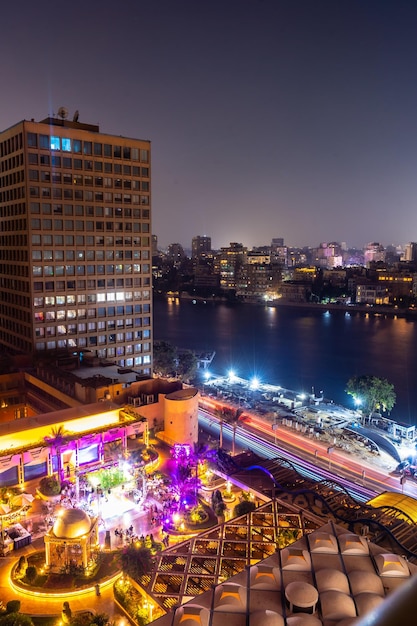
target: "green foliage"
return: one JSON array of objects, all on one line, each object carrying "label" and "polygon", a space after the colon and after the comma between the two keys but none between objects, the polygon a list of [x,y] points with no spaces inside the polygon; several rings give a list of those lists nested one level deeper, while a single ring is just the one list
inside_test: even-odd
[{"label": "green foliage", "polygon": [[197,370],[198,362],[195,353],[190,350],[184,350],[178,354],[178,360],[177,371],[178,377],[185,381],[188,381],[195,378]]},{"label": "green foliage", "polygon": [[177,350],[171,343],[164,341],[154,341],[153,346],[153,364],[155,373],[160,374],[163,376],[167,376],[174,373],[176,369]]},{"label": "green foliage", "polygon": [[20,600],[11,600],[7,602],[6,607],[6,612],[7,614],[12,613],[19,613],[21,605],[21,604]]},{"label": "green foliage", "polygon": [[215,515],[219,517],[223,515],[227,507],[223,500],[222,494],[221,494],[220,490],[215,490],[212,494],[212,507],[215,514]]},{"label": "green foliage", "polygon": [[95,476],[98,480],[99,484],[103,490],[107,490],[113,488],[122,484],[125,482],[125,479],[123,471],[117,467],[106,469],[102,469],[98,472],[95,473]]},{"label": "green foliage", "polygon": [[109,622],[109,618],[108,614],[104,613],[96,613],[93,617],[92,621],[90,623],[91,626],[106,626]]},{"label": "green foliage", "polygon": [[362,409],[363,413],[370,417],[374,411],[378,410],[390,413],[396,402],[396,396],[393,385],[386,379],[368,375],[353,376],[347,381],[346,393],[352,396]]},{"label": "green foliage", "polygon": [[38,574],[37,569],[35,565],[30,565],[26,568],[26,572],[25,577],[28,584],[32,585],[35,581],[37,577]]},{"label": "green foliage", "polygon": [[11,612],[4,615],[0,617],[0,626],[33,626],[33,622],[31,618],[27,615],[25,615],[18,613]]},{"label": "green foliage", "polygon": [[16,573],[20,575],[24,575],[26,571],[27,565],[27,559],[25,555],[21,555],[19,559],[18,564],[16,568]]},{"label": "green foliage", "polygon": [[244,500],[243,501],[237,504],[234,508],[234,516],[238,517],[239,516],[249,513],[256,509],[256,505],[253,501]]},{"label": "green foliage", "polygon": [[74,615],[71,618],[70,622],[70,626],[90,626],[94,623],[93,621],[95,617],[91,612],[87,611],[83,612],[78,612]]},{"label": "green foliage", "polygon": [[48,496],[55,496],[60,494],[61,490],[61,483],[56,477],[52,476],[46,476],[41,479],[39,485],[39,490],[43,495]]},{"label": "green foliage", "polygon": [[133,544],[129,544],[123,551],[120,557],[122,569],[128,575],[135,580],[139,580],[143,575],[151,571],[153,565],[153,561],[151,551],[149,548],[141,546],[138,547]]}]

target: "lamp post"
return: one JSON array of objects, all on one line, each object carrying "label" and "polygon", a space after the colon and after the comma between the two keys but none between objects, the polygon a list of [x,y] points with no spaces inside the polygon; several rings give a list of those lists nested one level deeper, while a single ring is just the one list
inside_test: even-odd
[{"label": "lamp post", "polygon": [[327,451],[329,458],[329,471],[331,468],[331,454],[333,453],[334,449],[334,447],[333,446],[329,446],[327,449]]},{"label": "lamp post", "polygon": [[274,432],[274,441],[275,447],[277,444],[277,432],[279,425],[277,421],[277,418],[275,418],[275,422],[272,425],[272,429]]}]

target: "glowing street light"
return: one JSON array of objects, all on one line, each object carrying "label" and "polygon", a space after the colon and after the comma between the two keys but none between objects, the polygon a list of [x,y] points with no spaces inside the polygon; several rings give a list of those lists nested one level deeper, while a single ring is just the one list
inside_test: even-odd
[{"label": "glowing street light", "polygon": [[207,369],[204,373],[204,378],[207,383],[209,381],[211,377],[211,374]]},{"label": "glowing street light", "polygon": [[255,391],[259,389],[260,383],[259,379],[257,377],[253,377],[250,383],[250,389]]},{"label": "glowing street light", "polygon": [[234,371],[235,370],[229,370],[228,374],[229,382],[232,383],[236,381],[236,375]]}]

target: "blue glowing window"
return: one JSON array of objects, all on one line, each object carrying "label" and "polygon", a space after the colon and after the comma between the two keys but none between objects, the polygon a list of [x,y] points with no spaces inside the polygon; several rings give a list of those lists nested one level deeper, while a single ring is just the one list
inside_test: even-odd
[{"label": "blue glowing window", "polygon": [[71,151],[71,139],[67,138],[62,138],[62,150],[65,151]]},{"label": "blue glowing window", "polygon": [[60,138],[55,136],[51,136],[50,139],[50,149],[53,150],[60,150]]}]

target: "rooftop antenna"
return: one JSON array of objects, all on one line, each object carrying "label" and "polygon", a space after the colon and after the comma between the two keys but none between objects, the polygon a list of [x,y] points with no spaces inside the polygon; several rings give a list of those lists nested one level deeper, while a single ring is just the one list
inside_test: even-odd
[{"label": "rooftop antenna", "polygon": [[73,117],[73,122],[78,122],[79,116],[79,112],[80,111],[76,110]]},{"label": "rooftop antenna", "polygon": [[58,110],[58,116],[63,120],[65,120],[67,118],[68,114],[68,110],[64,107],[60,107]]}]

